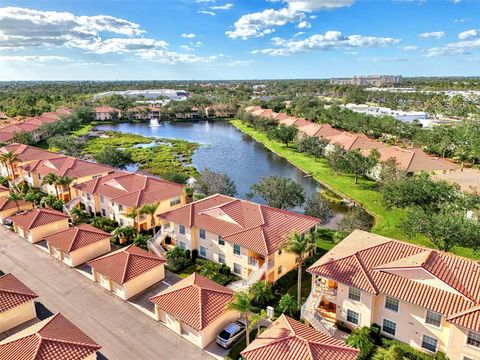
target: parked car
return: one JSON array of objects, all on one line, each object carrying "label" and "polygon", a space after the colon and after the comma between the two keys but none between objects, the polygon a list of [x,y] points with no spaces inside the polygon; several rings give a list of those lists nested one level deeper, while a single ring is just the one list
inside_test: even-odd
[{"label": "parked car", "polygon": [[245,336],[246,332],[246,328],[245,324],[241,320],[230,323],[226,326],[218,335],[216,340],[217,344],[226,349],[230,348],[233,344]]}]

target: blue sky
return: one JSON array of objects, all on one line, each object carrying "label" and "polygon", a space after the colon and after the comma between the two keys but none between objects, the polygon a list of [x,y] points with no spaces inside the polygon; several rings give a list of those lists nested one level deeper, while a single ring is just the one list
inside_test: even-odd
[{"label": "blue sky", "polygon": [[400,74],[405,76],[480,75],[480,0],[400,0],[388,1],[344,0],[134,0],[49,0],[15,1],[3,0],[0,4],[0,80],[53,80],[218,79],[321,78],[379,73]]}]

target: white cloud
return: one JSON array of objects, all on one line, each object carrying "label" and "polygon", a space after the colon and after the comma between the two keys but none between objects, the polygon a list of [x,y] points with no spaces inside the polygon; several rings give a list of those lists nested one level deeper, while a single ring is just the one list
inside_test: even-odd
[{"label": "white cloud", "polygon": [[427,32],[419,34],[420,37],[424,38],[428,38],[439,39],[445,36],[445,32],[443,31],[437,31],[433,32]]},{"label": "white cloud", "polygon": [[212,11],[206,10],[200,9],[202,10],[198,10],[198,13],[201,14],[215,16],[216,14],[216,13]]},{"label": "white cloud", "polygon": [[449,43],[443,46],[430,48],[425,50],[425,56],[428,57],[446,56],[455,55],[471,54],[475,50],[480,48],[480,38],[475,40],[466,40],[455,42]]},{"label": "white cloud", "polygon": [[185,45],[181,45],[181,48],[186,51],[194,51],[194,49],[189,46]]},{"label": "white cloud", "polygon": [[71,61],[71,59],[67,57],[59,56],[53,56],[31,55],[26,55],[24,56],[0,56],[0,62],[35,62],[66,61]]},{"label": "white cloud", "polygon": [[183,33],[181,36],[184,38],[195,38],[196,36],[196,34],[194,33]]},{"label": "white cloud", "polygon": [[214,3],[217,1],[215,0],[195,0],[196,3]]},{"label": "white cloud", "polygon": [[288,40],[280,38],[273,38],[272,42],[277,48],[270,48],[255,50],[251,53],[256,54],[265,54],[275,56],[286,56],[294,54],[303,53],[312,50],[330,50],[340,48],[347,48],[345,49],[385,46],[392,45],[397,43],[401,40],[399,39],[384,37],[378,37],[358,35],[352,35],[344,36],[340,31],[328,31],[324,34],[317,34],[301,40]]},{"label": "white cloud", "polygon": [[209,63],[217,59],[219,57],[216,55],[208,56],[206,57],[198,56],[191,54],[187,54],[164,50],[158,49],[149,50],[138,52],[137,55],[142,59],[164,64],[174,64],[179,63],[190,64]]},{"label": "white cloud", "polygon": [[460,3],[462,1],[460,0],[452,0],[453,3],[456,4]]},{"label": "white cloud", "polygon": [[86,50],[98,54],[103,54],[112,53],[121,54],[152,49],[166,49],[169,44],[164,41],[146,38],[112,38],[85,44],[76,46]]},{"label": "white cloud", "polygon": [[276,27],[285,25],[289,23],[299,22],[303,23],[306,16],[305,13],[316,11],[332,9],[351,5],[354,0],[281,0],[288,6],[278,9],[267,9],[262,11],[244,15],[235,22],[232,30],[227,31],[226,35],[234,39],[245,39],[263,36],[274,32]]},{"label": "white cloud", "polygon": [[478,31],[475,29],[469,29],[471,30],[464,31],[458,34],[458,38],[462,40],[468,39],[470,38],[477,37],[478,35]]},{"label": "white cloud", "polygon": [[300,29],[305,29],[310,28],[312,27],[311,23],[308,23],[310,22],[304,20],[299,23],[298,23],[297,27]]},{"label": "white cloud", "polygon": [[215,10],[226,10],[231,9],[234,5],[231,3],[227,3],[223,5],[210,6],[210,9]]},{"label": "white cloud", "polygon": [[404,51],[414,51],[419,49],[419,47],[417,46],[412,45],[408,45],[406,46],[405,46],[401,49]]},{"label": "white cloud", "polygon": [[252,64],[253,62],[254,64],[254,60],[237,60],[233,61],[230,62],[226,63],[225,64],[225,65],[234,67],[239,66],[247,66]]}]

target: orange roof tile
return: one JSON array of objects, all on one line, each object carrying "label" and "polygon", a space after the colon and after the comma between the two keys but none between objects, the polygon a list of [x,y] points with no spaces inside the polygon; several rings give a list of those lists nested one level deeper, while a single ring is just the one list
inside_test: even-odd
[{"label": "orange roof tile", "polygon": [[32,207],[34,206],[30,203],[23,200],[19,200],[18,202],[18,206],[17,207],[17,203],[13,201],[8,199],[8,197],[0,197],[0,211],[3,211],[12,209],[16,209],[19,207],[21,207],[27,205],[31,205]]},{"label": "orange roof tile", "polygon": [[94,109],[95,113],[105,113],[120,112],[120,110],[109,106],[99,106]]},{"label": "orange roof tile", "polygon": [[233,291],[215,282],[197,274],[193,274],[184,279],[158,294],[149,299],[161,309],[179,319],[199,331],[205,328],[225,312],[226,305],[233,300]]},{"label": "orange roof tile", "polygon": [[452,323],[459,326],[478,332],[480,332],[480,304],[474,307],[448,317],[447,320]]},{"label": "orange roof tile", "polygon": [[130,245],[126,247],[93,260],[86,263],[101,274],[110,278],[119,284],[123,284],[167,262],[165,259],[153,254],[134,245]]},{"label": "orange roof tile", "polygon": [[39,296],[31,290],[26,286],[12,274],[7,274],[0,277],[0,313],[4,312],[24,303],[33,300]]},{"label": "orange roof tile", "polygon": [[328,359],[343,360],[355,360],[359,354],[359,350],[350,347],[341,341],[323,334],[306,325],[284,315],[282,315],[274,322],[249,345],[241,353],[243,359],[248,360],[262,360],[266,359],[287,360],[324,360]]},{"label": "orange roof tile", "polygon": [[175,183],[149,176],[121,171],[120,171],[73,186],[77,189],[88,193],[106,196],[113,201],[119,204],[130,207],[140,207],[146,204],[151,204],[177,196],[181,196],[184,191],[184,186],[180,184]]},{"label": "orange roof tile", "polygon": [[[375,294],[382,293],[448,316],[470,308],[480,303],[480,263],[478,262],[436,250],[429,249],[362,231],[356,230],[309,268],[308,272]],[[396,271],[405,268],[414,269],[427,276],[432,277],[445,285],[441,287],[426,283],[414,278],[406,277],[404,272]]]},{"label": "orange roof tile", "polygon": [[15,215],[11,217],[12,220],[15,226],[17,226],[26,230],[30,230],[41,226],[55,222],[64,220],[69,218],[69,216],[59,211],[47,208],[36,208],[26,212]]},{"label": "orange roof tile", "polygon": [[0,359],[31,360],[39,359],[44,360],[79,360],[84,359],[98,351],[101,347],[76,326],[74,325],[62,315],[58,313],[34,325],[22,332],[16,334],[0,342]]},{"label": "orange roof tile", "polygon": [[318,224],[321,220],[308,216],[275,208],[218,194],[189,204],[176,209],[160,214],[159,217],[170,221],[190,227],[194,226],[221,236],[225,240],[245,247],[265,256],[272,254],[281,247],[285,239],[294,231],[303,233]]},{"label": "orange roof tile", "polygon": [[13,144],[6,145],[0,149],[0,153],[10,152],[16,155],[16,159],[21,162],[25,162],[44,159],[49,159],[58,157],[59,155],[55,153],[32,146],[21,144],[15,143],[11,143]]},{"label": "orange roof tile", "polygon": [[343,132],[339,134],[327,138],[330,142],[330,143],[338,145],[348,151],[360,149],[379,149],[385,147],[385,144],[379,141],[370,138],[363,134],[354,134],[346,132]]},{"label": "orange roof tile", "polygon": [[111,238],[110,234],[92,226],[87,224],[80,224],[80,225],[46,236],[45,239],[51,245],[67,253],[77,250],[103,240]]}]

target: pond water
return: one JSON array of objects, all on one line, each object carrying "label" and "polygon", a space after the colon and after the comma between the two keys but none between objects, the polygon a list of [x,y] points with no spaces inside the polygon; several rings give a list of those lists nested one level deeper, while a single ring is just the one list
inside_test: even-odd
[{"label": "pond water", "polygon": [[[144,136],[180,139],[200,143],[201,147],[193,154],[192,163],[199,171],[208,168],[217,172],[224,172],[233,179],[236,185],[239,197],[244,198],[249,191],[251,186],[259,181],[261,177],[276,175],[291,178],[302,186],[307,196],[311,195],[320,190],[321,186],[314,180],[310,178],[287,161],[269,150],[227,122],[223,121],[202,121],[198,122],[162,122],[160,126],[151,127],[148,123],[126,123],[98,125],[95,130],[112,130],[127,133],[139,134]],[[344,207],[332,204],[335,215],[324,227],[335,228],[345,211]],[[262,199],[255,198],[251,200],[262,203]],[[303,209],[293,209],[298,212]],[[135,170],[131,166],[128,170]]]}]

